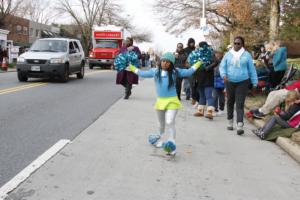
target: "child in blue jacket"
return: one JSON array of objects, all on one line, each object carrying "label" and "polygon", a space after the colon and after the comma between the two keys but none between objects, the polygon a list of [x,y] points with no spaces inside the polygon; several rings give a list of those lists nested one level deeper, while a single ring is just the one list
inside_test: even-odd
[{"label": "child in blue jacket", "polygon": [[[157,96],[157,100],[155,104],[155,109],[157,110],[157,114],[159,121],[160,126],[159,129],[159,134],[154,134],[149,136],[149,142],[153,145],[157,147],[162,147],[170,155],[176,155],[176,149],[175,138],[176,134],[175,125],[175,118],[178,111],[182,106],[178,98],[176,91],[176,77],[188,77],[192,75],[201,65],[201,61],[199,61],[192,66],[191,68],[187,69],[175,68],[174,65],[175,61],[175,57],[173,53],[167,52],[161,58],[161,62],[159,66],[146,71],[139,70],[139,69],[132,65],[129,66],[129,70],[144,78],[154,78],[156,89]],[[169,139],[164,143],[161,139],[165,131],[165,126],[167,127],[169,135]]]}]

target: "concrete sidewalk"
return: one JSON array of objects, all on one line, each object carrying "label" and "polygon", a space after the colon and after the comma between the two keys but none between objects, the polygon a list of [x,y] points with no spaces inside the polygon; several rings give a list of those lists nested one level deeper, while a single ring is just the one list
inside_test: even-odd
[{"label": "concrete sidewalk", "polygon": [[153,107],[155,100],[154,85],[153,80],[146,79],[133,89],[133,93],[129,101],[121,99],[115,104],[93,124],[83,132],[73,141],[43,166],[9,195],[6,200],[129,200],[148,200],[156,199],[167,200],[171,199],[188,200],[210,199],[221,200],[271,200],[298,199],[300,195],[300,168],[298,163],[291,158],[275,144],[259,140],[250,130],[255,127],[245,120],[246,133],[242,136],[237,136],[235,131],[226,131],[226,117],[216,117],[213,121],[203,118],[196,118],[192,116],[194,110],[188,101],[183,100],[184,109],[180,111],[176,119],[177,135],[177,154],[175,158],[170,158],[160,149],[155,149],[147,143],[147,135],[157,131],[157,117]]}]

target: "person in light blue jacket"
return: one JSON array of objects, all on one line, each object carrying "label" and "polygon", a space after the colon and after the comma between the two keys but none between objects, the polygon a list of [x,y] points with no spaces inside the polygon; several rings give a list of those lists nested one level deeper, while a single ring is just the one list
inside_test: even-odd
[{"label": "person in light blue jacket", "polygon": [[227,117],[228,121],[227,130],[233,130],[233,120],[234,104],[236,104],[237,122],[237,134],[241,136],[244,132],[243,127],[244,105],[245,99],[247,95],[250,82],[251,81],[252,85],[256,88],[258,80],[252,57],[250,53],[244,49],[244,37],[237,36],[234,40],[234,47],[230,51],[226,53],[221,62],[219,68],[220,74],[224,81],[226,87],[227,97]]},{"label": "person in light blue jacket", "polygon": [[[176,68],[174,67],[175,61],[175,56],[170,52],[166,52],[161,58],[161,64],[157,68],[153,68],[149,70],[145,71],[140,70],[133,65],[129,65],[129,70],[135,73],[139,76],[146,78],[154,78],[156,88],[157,100],[155,104],[155,108],[157,111],[160,126],[159,129],[159,134],[153,134],[148,137],[149,143],[157,147],[163,147],[166,152],[170,155],[175,155],[176,151],[175,138],[176,133],[175,126],[175,118],[178,111],[182,106],[177,95],[176,88],[176,77],[188,77],[192,75],[201,65],[201,61],[196,62],[190,69]],[[169,135],[169,139],[164,143],[161,139],[165,131],[165,126],[166,124]]]}]

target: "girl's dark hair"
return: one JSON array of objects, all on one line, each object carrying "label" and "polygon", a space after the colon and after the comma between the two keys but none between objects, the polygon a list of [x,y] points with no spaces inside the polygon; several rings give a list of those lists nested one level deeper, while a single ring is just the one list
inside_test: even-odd
[{"label": "girl's dark hair", "polygon": [[245,46],[245,42],[244,38],[240,36],[236,36],[234,39],[234,41],[237,39],[241,40],[243,48]]},{"label": "girl's dark hair", "polygon": [[[178,73],[172,62],[170,62],[170,67],[168,69],[168,78],[169,82],[168,85],[168,89],[169,89],[173,86],[175,85],[175,80],[173,78],[173,71],[174,73],[174,70],[177,77],[177,73]],[[161,67],[161,63],[159,63],[158,66],[158,70],[156,74],[156,78],[157,78],[160,83],[161,81],[161,73],[162,69]]]}]

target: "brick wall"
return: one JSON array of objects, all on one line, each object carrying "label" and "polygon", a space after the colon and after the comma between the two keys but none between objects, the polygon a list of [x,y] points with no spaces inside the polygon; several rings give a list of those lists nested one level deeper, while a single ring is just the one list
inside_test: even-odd
[{"label": "brick wall", "polygon": [[10,15],[5,19],[5,25],[6,29],[10,31],[7,38],[9,40],[13,40],[14,42],[14,44],[22,45],[28,45],[29,41],[29,20],[14,16]]}]

